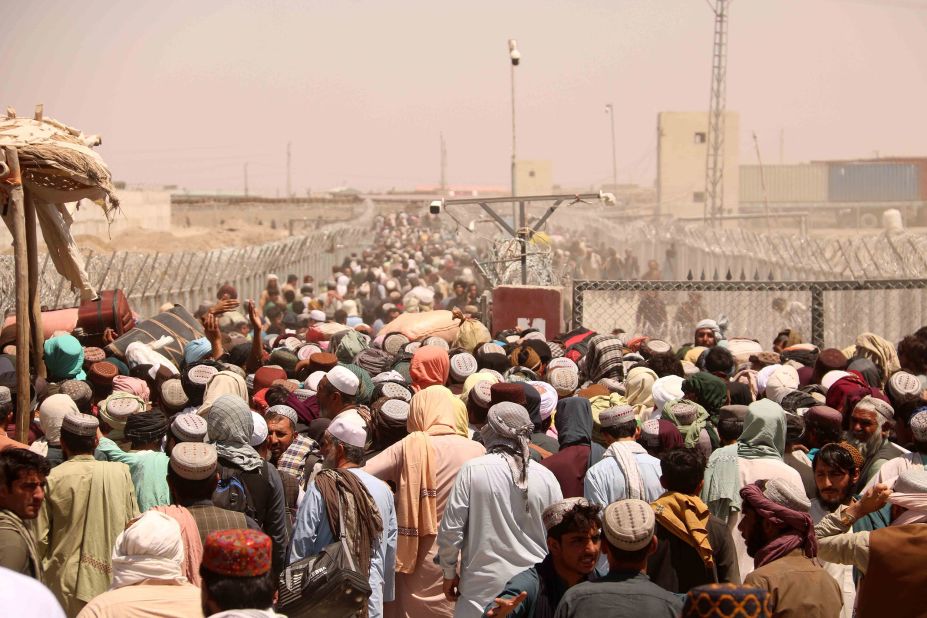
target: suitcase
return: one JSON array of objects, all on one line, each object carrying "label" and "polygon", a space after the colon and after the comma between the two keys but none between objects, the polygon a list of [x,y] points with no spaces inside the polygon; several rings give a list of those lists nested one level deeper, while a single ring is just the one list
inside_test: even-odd
[{"label": "suitcase", "polygon": [[127,347],[132,343],[137,341],[148,343],[166,336],[172,337],[173,341],[157,350],[179,368],[183,363],[183,349],[188,342],[204,336],[201,323],[184,307],[176,304],[172,309],[158,314],[147,320],[142,321],[115,341],[106,347],[107,351],[114,354],[120,358],[124,358]]},{"label": "suitcase", "polygon": [[77,314],[77,326],[82,332],[79,338],[84,346],[104,347],[103,335],[105,329],[111,328],[118,338],[135,327],[136,323],[127,298],[121,289],[101,291],[98,298],[80,303]]}]

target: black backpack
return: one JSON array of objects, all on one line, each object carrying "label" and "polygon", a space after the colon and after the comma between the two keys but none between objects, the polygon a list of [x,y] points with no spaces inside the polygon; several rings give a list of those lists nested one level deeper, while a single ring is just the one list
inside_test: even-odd
[{"label": "black backpack", "polygon": [[[244,471],[219,464],[220,477],[216,489],[213,494],[212,501],[215,506],[232,511],[244,513],[249,518],[257,520],[256,514],[257,510],[254,500],[243,477]],[[258,470],[262,472],[263,466]]]}]

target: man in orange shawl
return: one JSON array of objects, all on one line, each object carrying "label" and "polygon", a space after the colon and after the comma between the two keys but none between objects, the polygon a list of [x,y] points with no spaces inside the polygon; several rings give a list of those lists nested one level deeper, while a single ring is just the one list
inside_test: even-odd
[{"label": "man in orange shawl", "polygon": [[395,500],[399,532],[396,563],[395,602],[384,604],[384,615],[409,617],[432,616],[451,617],[454,610],[453,604],[445,600],[442,590],[442,572],[434,561],[436,532],[458,471],[464,462],[484,454],[484,448],[478,443],[459,434],[456,427],[456,413],[452,395],[442,387],[431,387],[420,391],[412,397],[407,425],[409,435],[367,462],[365,471],[396,486]]}]

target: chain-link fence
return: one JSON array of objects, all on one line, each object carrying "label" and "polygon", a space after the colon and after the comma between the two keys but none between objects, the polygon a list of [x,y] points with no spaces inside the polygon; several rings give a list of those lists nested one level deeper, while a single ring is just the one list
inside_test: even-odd
[{"label": "chain-link fence", "polygon": [[[345,257],[366,247],[371,241],[369,228],[353,227],[327,230],[256,246],[213,250],[164,253],[145,253],[126,251],[106,253],[84,252],[86,268],[90,280],[97,290],[120,288],[124,290],[134,311],[144,318],[156,314],[163,303],[172,302],[194,308],[203,302],[213,302],[218,285],[228,282],[236,287],[240,298],[257,298],[264,287],[268,273],[277,273],[281,279],[292,273],[300,277],[311,275],[317,280],[323,280],[330,275],[332,266],[342,263]],[[48,310],[78,306],[79,298],[64,278],[59,275],[47,255],[40,255],[38,262],[40,266],[39,286],[42,306]],[[0,302],[5,310],[12,310],[15,304],[14,264],[12,256],[0,256]]]},{"label": "chain-link fence", "polygon": [[744,337],[758,340],[762,345],[770,347],[776,334],[785,328],[796,329],[818,346],[844,347],[853,343],[857,335],[863,332],[873,332],[895,342],[927,323],[927,279],[905,279],[898,280],[842,281],[573,281],[572,324],[601,332],[610,332],[616,328],[667,340],[677,345],[692,341],[695,324],[703,318],[722,319],[728,322],[727,337]]}]

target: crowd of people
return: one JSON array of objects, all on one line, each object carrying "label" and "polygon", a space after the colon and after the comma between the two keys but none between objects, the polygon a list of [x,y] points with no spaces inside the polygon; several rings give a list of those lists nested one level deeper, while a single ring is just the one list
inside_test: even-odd
[{"label": "crowd of people", "polygon": [[[5,614],[13,616],[156,617],[320,615],[566,618],[574,616],[758,617],[923,616],[924,560],[927,555],[927,327],[894,344],[867,332],[845,349],[818,349],[794,330],[770,343],[730,337],[712,319],[694,319],[690,342],[668,342],[639,333],[599,334],[581,328],[553,337],[533,329],[492,332],[479,320],[473,258],[453,238],[409,215],[380,217],[373,246],[346,259],[325,282],[271,276],[260,299],[241,299],[232,285],[220,286],[215,301],[196,310],[204,336],[188,342],[177,359],[156,345],[133,342],[123,354],[82,344],[72,333],[56,333],[43,347],[48,377],[32,379],[30,410],[17,410],[16,376],[10,355],[0,357],[0,514],[0,580]],[[31,415],[27,444],[9,438],[19,414]],[[318,572],[328,569],[343,576],[319,584]]]}]

